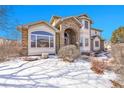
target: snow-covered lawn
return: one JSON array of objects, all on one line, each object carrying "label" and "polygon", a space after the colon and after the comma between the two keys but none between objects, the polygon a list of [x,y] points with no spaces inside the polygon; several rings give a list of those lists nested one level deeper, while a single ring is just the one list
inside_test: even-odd
[{"label": "snow-covered lawn", "polygon": [[11,87],[18,88],[42,88],[46,87],[53,88],[64,88],[68,87],[79,88],[77,87],[84,88],[90,88],[88,87],[94,88],[98,88],[98,87],[102,88],[107,87],[107,88],[112,86],[111,82],[109,81],[110,79],[112,80],[116,78],[116,76],[113,72],[107,71],[106,70],[104,75],[98,75],[93,72],[90,68],[91,63],[80,59],[77,60],[73,63],[64,62],[60,59],[59,59],[55,56],[51,56],[50,58],[46,59],[42,59],[35,61],[30,62],[26,61],[24,61],[20,58],[17,58],[10,61],[6,62],[0,64],[0,87],[6,87],[13,88]]}]

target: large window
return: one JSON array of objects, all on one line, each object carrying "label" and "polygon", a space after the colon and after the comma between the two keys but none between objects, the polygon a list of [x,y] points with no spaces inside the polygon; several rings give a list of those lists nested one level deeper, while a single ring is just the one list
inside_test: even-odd
[{"label": "large window", "polygon": [[89,46],[89,39],[87,37],[85,40],[85,45],[86,47]]},{"label": "large window", "polygon": [[54,42],[53,37],[50,37],[50,47],[54,47]]},{"label": "large window", "polygon": [[36,47],[36,37],[33,35],[31,35],[31,47]]},{"label": "large window", "polygon": [[46,47],[49,48],[54,47],[54,36],[50,33],[43,31],[34,31],[36,32],[32,32],[31,35],[31,47],[34,48],[38,47],[38,48],[42,47]]},{"label": "large window", "polygon": [[37,36],[37,47],[49,47],[49,37],[47,36]]},{"label": "large window", "polygon": [[95,41],[95,47],[99,47],[99,41]]},{"label": "large window", "polygon": [[84,25],[87,30],[88,28],[88,21],[85,21],[85,25]]}]

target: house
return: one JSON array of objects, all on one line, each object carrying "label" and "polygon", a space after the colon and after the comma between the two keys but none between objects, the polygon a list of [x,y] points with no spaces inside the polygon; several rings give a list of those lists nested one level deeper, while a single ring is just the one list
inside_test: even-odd
[{"label": "house", "polygon": [[106,50],[110,51],[111,49],[111,45],[113,44],[109,41],[104,41],[104,46],[105,50]]},{"label": "house", "polygon": [[84,14],[83,15],[75,16],[63,17],[65,18],[58,16],[53,16],[50,21],[50,23],[44,22],[46,21],[40,21],[27,24],[22,25],[17,27],[18,30],[22,32],[22,41],[23,51],[25,54],[26,55],[38,55],[42,53],[42,52],[46,52],[50,54],[56,54],[60,48],[66,45],[73,44],[77,44],[77,42],[80,46],[80,52],[83,53],[89,53],[95,51],[95,52],[102,51],[104,48],[104,41],[101,37],[101,34],[102,30],[94,28],[92,28],[93,21],[92,21],[88,15]]}]

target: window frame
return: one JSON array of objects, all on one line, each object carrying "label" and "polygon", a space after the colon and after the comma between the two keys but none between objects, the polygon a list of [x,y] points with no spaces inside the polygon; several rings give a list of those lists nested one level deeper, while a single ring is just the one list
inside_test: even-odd
[{"label": "window frame", "polygon": [[85,30],[86,29],[90,28],[89,27],[89,22],[85,20],[84,23]]},{"label": "window frame", "polygon": [[[48,42],[48,46],[44,46],[47,47],[49,47],[49,41],[50,43],[49,39],[49,36],[43,35],[37,35],[37,41],[36,39],[37,43],[37,48],[45,48],[38,45],[38,39],[43,39],[44,37],[45,41],[47,37]],[[41,43],[43,43],[42,41]],[[43,38],[40,38],[41,37]]]},{"label": "window frame", "polygon": [[[54,48],[55,44],[54,43],[55,38],[54,40],[54,35],[49,35],[37,34],[32,34],[32,33],[31,31],[30,37],[30,47],[33,48]],[[43,36],[48,37],[48,41],[49,45],[48,47],[38,47],[37,43],[38,45],[37,40],[38,36],[41,37]],[[31,46],[32,44],[32,40],[31,36],[34,36],[35,38],[35,47],[33,47]],[[53,47],[51,47],[51,37],[53,40]],[[34,30],[33,32],[35,32]],[[44,30],[43,32],[45,32]],[[48,33],[49,33],[49,32],[48,31]],[[51,34],[51,33],[50,32],[50,34]]]},{"label": "window frame", "polygon": [[[30,46],[31,48],[35,48],[36,46],[36,36],[35,36],[31,34],[30,37]],[[32,42],[34,41],[34,46],[32,46]],[[32,40],[32,37],[34,37],[34,40]]]},{"label": "window frame", "polygon": [[99,41],[95,41],[95,47],[99,47],[100,45]]}]

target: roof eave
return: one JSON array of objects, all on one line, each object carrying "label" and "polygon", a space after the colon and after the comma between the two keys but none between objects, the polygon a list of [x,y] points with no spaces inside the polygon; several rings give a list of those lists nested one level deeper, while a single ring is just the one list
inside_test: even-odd
[{"label": "roof eave", "polygon": [[93,28],[90,29],[98,31],[101,32],[102,32],[104,31],[99,29]]},{"label": "roof eave", "polygon": [[53,30],[58,31],[57,29],[52,26],[48,23],[44,21],[38,21],[40,22],[36,22],[29,24],[22,25],[17,27],[17,30],[22,31],[23,28],[27,29],[31,26],[38,24],[43,23],[47,25],[53,29]]},{"label": "roof eave", "polygon": [[52,16],[49,22],[51,25],[52,23],[55,18],[55,17],[58,18],[62,18],[58,16],[53,16]]}]

